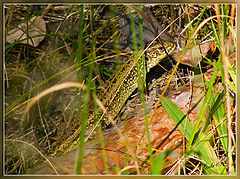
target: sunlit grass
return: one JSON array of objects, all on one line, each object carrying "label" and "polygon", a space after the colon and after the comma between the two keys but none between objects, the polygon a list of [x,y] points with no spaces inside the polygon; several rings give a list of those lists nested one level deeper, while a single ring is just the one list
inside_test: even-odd
[{"label": "sunlit grass", "polygon": [[[150,170],[152,175],[161,175],[163,171],[164,160],[169,152],[158,153],[154,153],[155,149],[151,147],[151,134],[147,128],[156,109],[162,104],[170,116],[184,135],[187,143],[183,156],[185,161],[182,168],[184,174],[186,174],[185,167],[201,169],[203,174],[210,175],[235,175],[236,163],[234,160],[236,147],[236,140],[231,126],[235,118],[236,108],[232,109],[231,101],[235,101],[229,91],[236,95],[236,65],[230,63],[229,54],[226,53],[225,44],[230,42],[226,40],[233,38],[235,40],[231,52],[236,45],[236,36],[233,24],[235,10],[231,12],[231,16],[228,16],[231,5],[223,5],[215,6],[216,16],[204,19],[207,9],[207,5],[203,5],[198,19],[191,20],[191,15],[188,10],[188,6],[183,6],[189,21],[184,30],[188,30],[188,38],[182,53],[173,69],[172,75],[168,77],[168,82],[160,96],[153,112],[149,119],[147,115],[145,96],[146,88],[146,71],[140,68],[139,59],[145,62],[144,51],[142,19],[144,20],[143,13],[141,6],[138,7],[139,29],[140,33],[141,47],[138,47],[137,42],[135,24],[131,11],[137,8],[130,5],[121,7],[127,9],[130,19],[134,58],[136,62],[138,74],[138,86],[140,93],[148,144],[149,157],[147,162],[150,163]],[[103,42],[98,41],[98,35],[103,33],[106,26],[116,21],[115,17],[119,10],[116,6],[111,6],[111,16],[107,18],[106,23],[95,24],[99,16],[99,12],[102,7],[93,5],[74,5],[68,9],[55,34],[46,34],[46,37],[51,39],[45,51],[42,49],[38,51],[41,55],[36,64],[39,65],[44,61],[44,57],[48,57],[50,62],[54,62],[54,56],[61,57],[72,62],[72,65],[61,70],[52,75],[48,75],[42,69],[44,78],[40,81],[35,82],[15,99],[5,110],[5,119],[10,120],[14,116],[16,111],[21,110],[25,107],[29,113],[32,107],[39,104],[43,97],[57,91],[51,84],[54,83],[60,84],[63,79],[57,79],[66,74],[63,78],[76,71],[76,78],[83,86],[67,85],[60,90],[64,90],[71,87],[82,88],[81,90],[75,90],[74,95],[75,106],[71,110],[71,115],[66,117],[68,121],[81,110],[81,115],[78,119],[82,130],[79,134],[79,141],[78,156],[75,174],[81,174],[83,162],[85,140],[90,108],[97,114],[104,109],[97,102],[97,93],[104,83],[100,75],[110,76],[115,72],[115,69],[108,69],[97,62],[104,62],[111,58],[115,57],[117,69],[120,62],[120,55],[130,55],[118,49],[120,41],[117,27],[112,28],[112,35]],[[167,99],[163,97],[171,82],[174,74],[178,69],[182,58],[190,43],[197,45],[196,37],[200,29],[206,25],[210,26],[214,30],[209,34],[216,43],[221,56],[213,63],[207,57],[204,61],[212,66],[214,69],[211,79],[204,81],[205,96],[202,100],[200,111],[195,125],[192,125],[187,118],[187,114],[185,114]],[[77,23],[69,29],[69,34],[60,34],[58,31],[65,21],[77,9],[78,18]],[[110,166],[116,173],[123,174],[131,174],[128,170],[132,168],[136,168],[137,174],[140,174],[138,164],[141,160],[132,156],[136,165],[131,166],[127,166],[122,169]],[[5,46],[5,54],[6,58],[10,58],[11,50],[27,39],[22,39]],[[95,130],[100,133],[100,139],[101,149],[105,152],[105,143],[119,141],[104,141],[104,131],[100,124]],[[105,44],[113,40],[114,51],[109,52],[103,48]],[[106,156],[103,152],[104,165],[107,175],[109,166]],[[73,30],[77,25],[79,28],[77,39],[73,37]],[[223,85],[223,91],[219,92],[216,85],[219,80]],[[26,161],[25,166],[25,171],[27,172],[30,164]],[[43,126],[47,135],[47,131],[52,130],[47,126]],[[58,54],[61,49],[67,52],[64,54]],[[204,78],[201,65],[199,66],[203,80]],[[193,161],[199,161],[198,168]],[[93,98],[93,106],[88,106]],[[65,41],[59,45],[59,39]],[[31,51],[31,47],[27,46],[27,51]],[[144,146],[137,146],[136,147],[147,149]],[[38,13],[38,16],[45,11],[43,10]],[[23,116],[25,120],[27,115],[25,112]],[[10,17],[12,11],[9,11],[8,17]],[[8,30],[11,24],[6,24]],[[81,101],[79,98],[77,94],[81,94]],[[57,136],[60,141],[62,136]],[[52,103],[50,97],[48,103]],[[10,10],[15,10],[12,6]],[[31,17],[27,15],[27,20]],[[37,94],[36,98],[31,98]],[[32,37],[36,38],[40,35]],[[44,118],[46,121],[50,119]]]}]

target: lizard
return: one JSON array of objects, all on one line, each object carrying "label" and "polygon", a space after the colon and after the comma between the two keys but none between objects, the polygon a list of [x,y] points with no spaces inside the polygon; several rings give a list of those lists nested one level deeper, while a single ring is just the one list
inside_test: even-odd
[{"label": "lizard", "polygon": [[[111,124],[111,120],[108,120],[109,116],[112,119],[116,118],[118,114],[124,105],[126,101],[130,96],[137,87],[138,89],[138,78],[137,59],[138,61],[141,78],[144,78],[144,70],[146,69],[147,72],[149,72],[151,68],[157,65],[162,59],[166,57],[174,51],[176,47],[176,43],[171,41],[161,39],[164,46],[163,48],[160,43],[156,43],[149,47],[146,51],[146,56],[148,60],[146,62],[141,58],[136,59],[132,55],[127,62],[110,78],[105,86],[98,95],[98,97],[103,104],[106,110],[104,111],[100,110],[101,114],[98,120],[93,114],[88,117],[87,131],[92,131],[96,125],[97,121],[103,121],[107,125]],[[56,149],[53,155],[54,156],[64,153],[66,153],[74,149],[78,144],[79,135],[81,130],[81,125],[75,132]],[[139,54],[143,53],[139,50]]]}]

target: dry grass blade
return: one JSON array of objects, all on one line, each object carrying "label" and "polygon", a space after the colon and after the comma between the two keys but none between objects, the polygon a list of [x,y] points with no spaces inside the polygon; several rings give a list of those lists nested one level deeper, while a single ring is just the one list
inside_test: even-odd
[{"label": "dry grass blade", "polygon": [[[221,47],[220,51],[222,58],[223,67],[224,77],[224,84],[226,96],[226,102],[227,112],[226,110],[227,115],[227,119],[228,137],[228,156],[229,174],[232,175],[234,174],[233,166],[232,153],[232,140],[235,141],[232,131],[232,124],[231,109],[230,98],[228,81],[229,77],[229,73],[228,70],[229,68],[228,63],[229,65],[228,59],[225,53],[225,42],[224,40],[222,22],[220,18],[220,10],[219,5],[215,5],[216,12],[217,16],[217,20],[219,29],[220,43]],[[230,18],[232,18],[231,16]]]},{"label": "dry grass blade", "polygon": [[79,88],[84,89],[87,87],[84,84],[76,82],[66,82],[56,85],[53,86],[45,90],[30,100],[30,102],[26,107],[26,108],[22,117],[22,126],[24,126],[26,116],[29,111],[34,104],[43,97],[51,93],[61,90],[71,88]]},{"label": "dry grass blade", "polygon": [[56,174],[58,175],[59,174],[49,159],[39,150],[33,145],[27,142],[20,140],[16,139],[14,140],[10,140],[14,142],[15,141],[21,143],[22,143],[31,147],[39,153],[47,162],[53,170],[55,173]]},{"label": "dry grass blade", "polygon": [[125,5],[71,4],[67,5],[53,4],[21,4],[13,5],[7,3],[4,7],[5,13],[5,59],[5,120],[5,173],[11,175],[27,174],[80,175],[215,175],[235,175],[236,165],[236,102],[236,20],[236,4],[228,4],[210,5],[206,4],[150,5]]},{"label": "dry grass blade", "polygon": [[231,19],[235,19],[234,18],[226,15],[215,15],[217,16],[208,17],[210,18],[206,19],[201,23],[199,25],[195,31],[193,35],[193,37],[195,37],[200,29],[209,21],[215,18],[217,18],[217,19],[221,17],[227,17]]}]

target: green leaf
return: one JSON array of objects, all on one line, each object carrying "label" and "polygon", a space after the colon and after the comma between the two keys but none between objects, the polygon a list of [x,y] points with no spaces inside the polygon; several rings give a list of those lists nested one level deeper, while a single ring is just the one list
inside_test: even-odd
[{"label": "green leaf", "polygon": [[[117,174],[121,171],[120,168],[113,166],[115,165],[110,165],[110,166],[116,173]],[[122,172],[121,175],[129,175],[132,173],[126,170]]]},{"label": "green leaf", "polygon": [[[218,158],[215,153],[214,150],[210,144],[208,140],[209,138],[209,134],[205,135],[202,133],[200,133],[197,139],[197,141],[194,141],[194,144],[191,149],[187,150],[187,153],[194,152],[203,160],[206,165],[206,174],[226,174],[226,171],[224,167],[220,164],[219,163]],[[194,128],[190,122],[186,117],[182,111],[178,108],[178,106],[168,99],[163,97],[162,101],[161,101],[164,108],[168,114],[175,123],[181,132],[183,133],[187,140],[194,138],[191,136],[196,134],[194,132],[193,134]],[[185,128],[185,124],[186,122],[186,126]]]},{"label": "green leaf", "polygon": [[[178,106],[168,99],[164,97],[163,97],[161,102],[164,108],[168,114],[178,127],[180,131],[184,134],[185,134],[186,139],[189,140],[193,130],[193,127],[189,120],[186,120],[186,116],[178,107]],[[185,128],[185,124],[186,122],[186,126]]]},{"label": "green leaf", "polygon": [[153,162],[153,164],[151,168],[152,172],[152,175],[161,175],[162,173],[162,171],[164,160],[167,154],[166,152],[162,152],[158,154],[156,158]]}]

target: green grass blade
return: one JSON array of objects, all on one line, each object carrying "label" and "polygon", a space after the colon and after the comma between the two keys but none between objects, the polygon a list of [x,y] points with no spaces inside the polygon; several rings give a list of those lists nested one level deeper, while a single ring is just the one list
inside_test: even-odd
[{"label": "green grass blade", "polygon": [[156,158],[153,162],[153,165],[151,167],[152,171],[152,175],[160,175],[162,174],[162,170],[164,162],[164,160],[167,154],[166,152],[162,152],[158,154]]},{"label": "green grass blade", "polygon": [[[218,164],[218,159],[214,151],[207,138],[202,134],[200,134],[198,138],[198,144],[194,146],[192,151],[190,152],[194,152],[198,153],[200,158],[204,161],[207,166],[206,170],[207,174],[218,174],[224,172],[225,172],[224,167],[220,164]],[[186,117],[182,111],[173,102],[166,98],[162,98],[162,104],[164,108],[168,114],[172,119],[183,134],[185,133],[185,136],[187,140],[191,139],[193,135],[194,128],[190,122]],[[185,126],[185,121],[186,123],[186,129]]]},{"label": "green grass blade", "polygon": [[226,123],[224,121],[226,120],[226,116],[224,115],[226,115],[224,107],[222,102],[220,102],[220,105],[218,109],[214,114],[213,116],[215,120],[217,128],[218,136],[220,136],[220,140],[223,146],[225,152],[226,151],[227,153],[228,149],[228,139],[227,135],[228,135]]},{"label": "green grass blade", "polygon": [[[142,76],[141,78],[141,73],[143,73],[140,68],[139,59],[138,49],[137,42],[136,33],[135,24],[131,10],[130,5],[129,7],[129,13],[130,17],[131,29],[133,39],[134,55],[135,59],[137,60],[136,62],[138,74],[138,81],[141,97],[142,104],[144,113],[145,124],[146,128],[146,132],[147,136],[148,146],[150,160],[150,164],[152,167],[153,161],[152,150],[151,145],[150,132],[148,126],[148,120],[147,116],[146,105],[144,96],[143,81]],[[141,31],[141,35],[143,35],[142,33]],[[139,27],[141,28],[140,30],[143,28]],[[140,14],[139,16],[141,17]],[[140,20],[141,22],[141,19]]]},{"label": "green grass blade", "polygon": [[[83,30],[84,26],[83,21],[84,12],[83,14],[84,7],[82,4],[80,7],[80,22],[79,26],[80,26],[78,37],[78,41],[77,56],[77,62],[80,62],[82,60],[82,47],[83,49],[82,44]],[[81,64],[82,63],[79,63],[79,70],[77,74],[77,78],[79,82],[83,82],[85,79],[84,70]]]},{"label": "green grass blade", "polygon": [[[92,79],[93,71],[93,63],[91,63],[88,69],[89,71],[87,82],[86,94],[85,96],[83,108],[82,119],[81,129],[79,141],[78,152],[78,158],[77,160],[75,173],[77,174],[81,174],[81,172],[83,161],[84,151],[84,146],[85,134],[87,126],[88,114],[88,110],[90,99],[90,95]],[[91,49],[89,59],[90,57],[89,61],[95,61],[96,56],[95,55],[95,49],[96,41],[96,37],[94,37],[91,47]]]},{"label": "green grass blade", "polygon": [[[185,133],[185,137],[189,140],[191,136],[193,129],[193,127],[189,120],[188,120],[184,114],[173,102],[168,99],[164,97],[163,97],[161,102],[164,108],[168,114],[178,127],[183,134]],[[185,122],[186,124],[186,130],[185,127]]]},{"label": "green grass blade", "polygon": [[82,161],[84,153],[83,152],[84,143],[86,127],[88,116],[88,106],[90,99],[90,90],[91,86],[92,72],[92,63],[90,66],[90,71],[87,82],[86,94],[85,96],[83,109],[82,118],[81,131],[79,140],[78,157],[76,167],[76,174],[81,174],[82,162],[84,161]]}]

